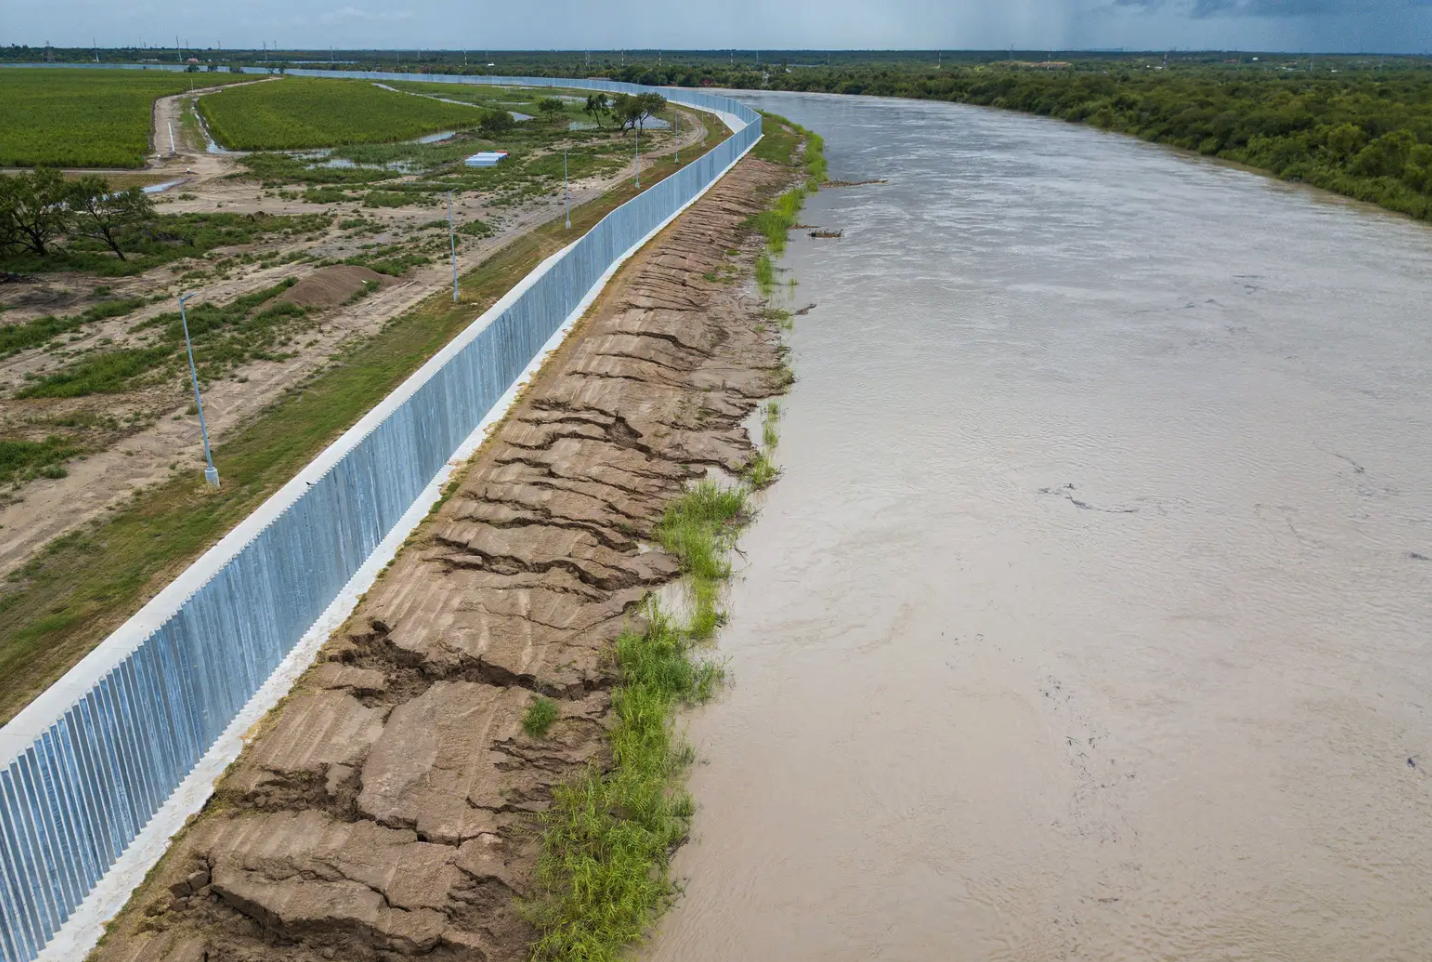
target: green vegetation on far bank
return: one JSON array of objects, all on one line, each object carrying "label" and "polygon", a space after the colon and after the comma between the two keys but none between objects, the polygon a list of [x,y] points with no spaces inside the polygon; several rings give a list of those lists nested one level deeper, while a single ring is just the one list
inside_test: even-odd
[{"label": "green vegetation on far bank", "polygon": [[188,91],[193,84],[203,87],[254,79],[232,74],[207,74],[201,77],[160,70],[32,69],[8,68],[0,73],[0,167],[54,166],[59,167],[142,167],[150,148],[153,103],[157,98]]}]

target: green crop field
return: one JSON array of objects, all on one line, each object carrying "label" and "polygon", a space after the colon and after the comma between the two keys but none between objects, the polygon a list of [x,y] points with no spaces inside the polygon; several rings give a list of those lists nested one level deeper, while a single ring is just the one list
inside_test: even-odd
[{"label": "green crop field", "polygon": [[191,84],[211,86],[245,79],[238,75],[192,74],[153,70],[25,69],[0,69],[0,166],[141,167],[148,152],[153,100],[190,89]]},{"label": "green crop field", "polygon": [[433,82],[389,81],[389,85],[397,89],[429,96],[461,101],[483,107],[522,112],[532,116],[539,115],[538,104],[542,99],[551,97],[562,98],[568,119],[588,120],[582,112],[583,100],[591,91],[542,87],[514,87],[479,84],[458,84]]},{"label": "green crop field", "polygon": [[481,118],[480,110],[380,88],[369,81],[287,78],[280,81],[253,85],[199,98],[199,106],[214,137],[224,146],[244,150],[294,149],[407,140],[432,132],[475,126]]}]

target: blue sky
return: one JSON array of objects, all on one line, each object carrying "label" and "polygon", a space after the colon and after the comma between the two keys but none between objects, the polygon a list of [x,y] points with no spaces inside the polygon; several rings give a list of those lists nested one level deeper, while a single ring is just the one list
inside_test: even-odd
[{"label": "blue sky", "polygon": [[62,46],[150,44],[195,46],[259,47],[262,41],[288,48],[307,47],[525,49],[707,48],[853,48],[1040,49],[1122,47],[1133,49],[1202,48],[1313,51],[1424,52],[1432,48],[1432,0],[725,0],[716,4],[653,4],[646,0],[530,0],[520,3],[473,2],[469,0],[202,0],[192,3],[97,0],[0,0],[0,44],[49,42]]}]

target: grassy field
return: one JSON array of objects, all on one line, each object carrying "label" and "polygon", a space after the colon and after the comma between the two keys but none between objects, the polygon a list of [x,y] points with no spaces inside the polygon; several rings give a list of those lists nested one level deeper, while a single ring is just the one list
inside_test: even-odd
[{"label": "grassy field", "polygon": [[[335,365],[287,396],[213,451],[226,483],[220,491],[207,488],[197,473],[184,475],[137,494],[130,504],[102,523],[57,539],[11,577],[11,584],[0,596],[0,724],[8,719],[67,670],[207,548],[243,518],[546,257],[575,239],[636,192],[629,180],[598,199],[572,209],[573,229],[566,230],[560,217],[515,240],[462,278],[462,302],[453,305],[449,291],[438,292],[341,356]],[[676,170],[669,160],[643,172],[642,184],[648,188]],[[0,454],[42,468],[50,452],[26,450]],[[715,124],[702,148],[682,155],[688,161],[725,138],[724,129]]]},{"label": "grassy field", "polygon": [[473,126],[481,119],[479,110],[387,90],[366,81],[287,78],[277,82],[257,84],[200,98],[199,107],[212,134],[223,146],[245,150],[277,150],[402,141],[438,131]]},{"label": "grassy field", "polygon": [[148,152],[153,100],[190,89],[191,84],[210,86],[241,81],[243,76],[226,74],[186,74],[159,71],[64,69],[0,69],[0,166],[141,167]]},{"label": "grassy field", "polygon": [[[506,87],[476,84],[468,85],[400,81],[389,84],[397,89],[434,97],[460,101],[488,108],[515,111],[535,117],[539,115],[538,102],[547,98],[584,98],[590,92],[571,89],[521,87]],[[563,101],[566,120],[589,121],[589,117],[582,113],[583,104],[569,99]]]}]

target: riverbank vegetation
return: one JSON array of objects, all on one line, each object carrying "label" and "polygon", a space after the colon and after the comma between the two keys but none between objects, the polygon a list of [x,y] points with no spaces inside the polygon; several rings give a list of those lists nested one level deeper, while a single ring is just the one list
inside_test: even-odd
[{"label": "riverbank vegetation", "polygon": [[152,70],[36,69],[5,69],[0,78],[0,167],[142,167],[149,151],[153,103],[157,98],[191,90],[191,86],[208,87],[253,79],[231,74],[212,74],[197,78],[182,73]]},{"label": "riverbank vegetation", "polygon": [[[678,560],[687,598],[685,622],[679,621],[648,599],[645,630],[624,632],[616,642],[614,656],[618,679],[611,698],[616,721],[609,734],[610,769],[593,765],[579,779],[555,789],[552,807],[538,818],[542,834],[535,893],[527,911],[538,932],[532,955],[536,962],[614,962],[643,937],[657,916],[672,904],[680,891],[670,875],[670,858],[689,834],[695,803],[682,786],[694,753],[673,725],[678,708],[701,703],[715,694],[725,674],[721,666],[701,656],[699,643],[711,637],[725,618],[719,608],[721,585],[731,576],[729,553],[741,525],[747,520],[752,493],[776,477],[769,456],[776,442],[779,407],[773,400],[763,409],[762,446],[755,452],[745,476],[730,486],[702,480],[668,507],[654,533],[661,546]],[[777,225],[799,208],[799,201],[825,173],[820,138],[772,114],[765,127],[771,140],[760,156],[801,172],[801,184],[771,200],[775,219],[760,214],[748,226],[766,239],[760,256],[767,259]]]}]

